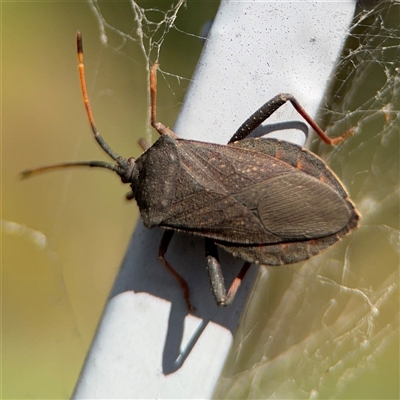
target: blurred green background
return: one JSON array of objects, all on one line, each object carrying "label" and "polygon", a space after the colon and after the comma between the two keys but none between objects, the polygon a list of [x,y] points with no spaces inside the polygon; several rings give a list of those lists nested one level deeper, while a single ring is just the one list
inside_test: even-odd
[{"label": "blurred green background", "polygon": [[[98,21],[87,2],[24,2],[2,3],[2,360],[2,398],[68,398],[71,394],[138,216],[136,205],[123,200],[127,190],[111,172],[91,169],[58,171],[25,181],[20,180],[18,174],[22,169],[64,161],[107,159],[92,138],[82,102],[78,78],[75,36],[78,29],[83,33],[88,88],[97,127],[114,150],[124,156],[138,156],[141,152],[136,141],[148,133],[146,60],[136,42],[124,41],[118,33],[107,30],[109,46],[101,45]],[[355,371],[340,394],[348,398],[398,398],[398,324],[397,279],[392,277],[398,266],[398,235],[399,81],[395,63],[399,61],[398,7],[383,15],[379,9],[362,22],[362,26],[377,26],[377,31],[359,32],[350,36],[349,51],[337,74],[337,83],[333,87],[332,118],[324,119],[325,125],[346,124],[358,127],[357,134],[337,150],[314,147],[342,178],[363,214],[363,226],[348,240],[357,243],[348,256],[354,261],[352,271],[338,269],[338,276],[330,276],[329,263],[324,270],[310,273],[312,283],[324,307],[330,300],[326,287],[318,279],[319,274],[343,283],[343,287],[333,285],[338,308],[365,306],[365,297],[353,303],[346,298],[345,286],[352,286],[346,274],[354,279],[353,286],[366,292],[371,288],[370,298],[379,302],[381,319],[371,319],[372,333],[362,324],[356,326],[376,341],[368,344],[378,351],[355,356],[347,362],[346,371]],[[245,315],[218,392],[223,398],[267,397],[268,388],[273,387],[274,374],[301,381],[300,364],[292,357],[285,371],[280,370],[285,364],[269,370],[272,354],[268,346],[277,326],[272,318],[274,298],[284,292],[295,274],[296,268],[271,269],[268,284],[261,278],[252,305]],[[176,24],[179,30],[170,30],[158,56],[162,70],[174,74],[159,80],[158,119],[169,126],[173,125],[203,45],[197,35],[217,10],[218,2],[189,1],[179,12]],[[111,25],[130,35],[136,34],[130,2],[100,2],[102,14]],[[318,305],[306,299],[307,312],[292,316],[287,321],[295,330],[309,321]],[[327,398],[340,389],[328,386],[342,382],[331,368],[321,379]],[[170,2],[142,2],[143,7],[167,10]],[[367,57],[373,69],[365,69],[361,75],[355,75]],[[146,16],[159,22],[163,13],[151,12]],[[283,350],[291,347],[285,335],[281,339]],[[376,21],[386,20],[390,29],[383,30]],[[324,319],[323,324],[333,330],[334,324]],[[351,329],[349,339],[359,340]],[[392,51],[389,55],[381,50],[383,46]],[[343,358],[352,349],[345,347]],[[383,291],[393,286],[392,294]],[[364,369],[370,359],[372,368]],[[310,373],[305,367],[303,377]]]},{"label": "blurred green background", "polygon": [[[130,190],[114,174],[105,170],[79,169],[46,174],[24,181],[19,180],[19,172],[24,169],[63,161],[108,159],[94,140],[85,114],[77,72],[76,33],[79,28],[83,34],[88,91],[98,129],[115,151],[125,156],[140,156],[141,150],[136,141],[148,133],[146,61],[136,43],[128,41],[124,44],[120,36],[109,31],[109,47],[101,45],[98,22],[88,3],[81,2],[16,2],[2,3],[2,166],[3,241],[2,245],[3,315],[2,398],[66,398],[70,396],[82,365],[138,216],[136,203],[125,201],[124,194]],[[171,30],[163,44],[159,57],[162,69],[186,78],[180,81],[170,76],[167,83],[160,78],[158,118],[172,127],[203,45],[199,38]],[[204,23],[214,16],[219,2],[194,2],[180,10],[176,25],[184,32],[199,35]],[[133,13],[129,2],[101,2],[101,11],[110,23],[129,34],[134,34]],[[145,8],[169,9],[171,2],[143,2]],[[154,12],[147,15],[158,22],[162,20],[163,14]]]}]

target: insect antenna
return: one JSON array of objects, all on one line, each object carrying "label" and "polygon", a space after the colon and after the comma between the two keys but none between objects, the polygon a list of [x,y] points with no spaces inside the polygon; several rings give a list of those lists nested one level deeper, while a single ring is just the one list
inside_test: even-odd
[{"label": "insect antenna", "polygon": [[22,178],[26,178],[30,177],[34,175],[53,170],[66,168],[73,167],[79,167],[83,166],[88,167],[99,167],[109,169],[119,174],[120,175],[121,168],[117,165],[101,161],[83,161],[79,162],[68,162],[64,163],[56,164],[30,169],[25,170],[20,173]]},{"label": "insect antenna", "polygon": [[118,174],[124,181],[131,171],[134,161],[133,157],[128,160],[113,151],[100,134],[97,129],[94,120],[87,91],[83,58],[83,45],[81,32],[78,30],[77,37],[77,44],[78,66],[79,75],[83,99],[87,115],[94,137],[103,150],[118,164],[116,165],[102,161],[89,161],[69,162],[51,165],[23,171],[21,173],[22,178],[26,178],[34,175],[53,170],[72,167],[98,167],[112,170]]},{"label": "insect antenna", "polygon": [[120,165],[120,160],[126,160],[121,156],[119,155],[111,149],[99,133],[96,127],[91,109],[88,95],[87,91],[83,58],[83,47],[82,36],[80,31],[78,31],[77,36],[77,44],[78,64],[79,74],[83,99],[87,114],[94,136],[96,140],[106,153],[114,160]]}]

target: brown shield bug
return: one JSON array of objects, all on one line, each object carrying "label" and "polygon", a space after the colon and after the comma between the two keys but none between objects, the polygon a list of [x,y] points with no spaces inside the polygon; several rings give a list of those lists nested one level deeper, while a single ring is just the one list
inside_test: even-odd
[{"label": "brown shield bug", "polygon": [[[214,295],[219,305],[227,305],[231,303],[242,280],[251,263],[270,265],[290,264],[304,260],[319,253],[336,242],[357,227],[360,216],[340,181],[321,159],[309,151],[291,143],[274,139],[245,138],[282,105],[288,100],[327,144],[337,144],[352,132],[330,140],[291,94],[279,94],[267,102],[245,121],[226,145],[179,139],[175,133],[156,119],[156,63],[151,70],[151,124],[162,136],[150,147],[141,142],[145,151],[138,159],[121,157],[111,149],[97,131],[92,114],[87,93],[84,72],[82,38],[78,31],[77,42],[80,78],[85,107],[94,136],[101,147],[116,162],[90,161],[58,164],[21,172],[23,177],[58,168],[85,166],[106,168],[118,173],[123,183],[129,183],[132,191],[127,195],[128,199],[136,199],[144,225],[148,228],[158,226],[166,228],[159,247],[159,259],[176,278],[182,287],[188,308],[192,310],[187,283],[165,259],[165,254],[175,231],[187,232],[206,238],[206,263]],[[244,260],[245,264],[227,294],[216,247],[221,247],[234,256]]]}]

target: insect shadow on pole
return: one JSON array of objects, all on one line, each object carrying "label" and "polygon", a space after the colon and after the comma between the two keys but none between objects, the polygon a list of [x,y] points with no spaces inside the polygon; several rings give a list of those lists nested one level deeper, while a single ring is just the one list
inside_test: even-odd
[{"label": "insect shadow on pole", "polygon": [[[291,94],[279,94],[264,104],[241,125],[226,145],[221,145],[190,140],[179,139],[175,133],[156,119],[157,72],[158,62],[153,65],[150,72],[151,124],[161,136],[151,147],[141,140],[144,153],[138,158],[125,158],[116,153],[109,147],[96,128],[87,93],[83,60],[82,36],[78,31],[77,38],[78,66],[83,98],[90,125],[96,141],[113,160],[114,164],[102,161],[88,161],[64,163],[22,171],[24,178],[43,172],[62,168],[84,166],[110,169],[119,175],[123,183],[130,184],[131,190],[126,199],[136,199],[144,225],[149,229],[158,226],[166,228],[158,249],[158,258],[180,284],[188,310],[193,311],[188,283],[170,264],[165,257],[169,245],[175,231],[187,232],[205,238],[205,258],[213,293],[218,305],[225,306],[231,304],[242,280],[252,263],[263,265],[280,265],[294,263],[308,259],[332,245],[357,227],[360,216],[339,179],[319,157],[307,150],[291,143],[275,139],[245,138],[288,100],[298,112],[311,126],[326,144],[337,145],[353,132],[349,130],[342,135],[333,139],[329,138]],[[218,246],[246,262],[227,291],[225,285],[218,254]]]}]

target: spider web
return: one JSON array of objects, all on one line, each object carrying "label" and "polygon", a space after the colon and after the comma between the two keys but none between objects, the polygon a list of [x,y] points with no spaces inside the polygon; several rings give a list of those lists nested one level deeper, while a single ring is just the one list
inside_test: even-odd
[{"label": "spider web", "polygon": [[[134,44],[140,51],[145,65],[147,81],[147,88],[150,85],[149,78],[150,69],[154,62],[159,60],[162,47],[168,35],[171,30],[180,31],[175,24],[179,12],[186,4],[186,0],[179,0],[176,4],[172,4],[168,9],[164,11],[158,8],[145,8],[141,7],[133,0],[130,1],[132,13],[132,24],[126,32],[109,23],[103,14],[101,4],[95,0],[91,0],[89,3],[97,19],[100,33],[100,40],[105,45],[109,44],[109,34],[115,35],[120,39],[118,44],[114,46],[117,51],[121,51],[128,44]],[[150,144],[151,141],[151,133],[149,124],[147,126],[147,139]],[[150,110],[148,106],[147,122],[150,120]],[[150,104],[149,93],[148,91],[147,103]],[[175,75],[180,80],[188,79]],[[197,36],[188,33],[186,35]],[[164,72],[162,73],[168,75],[168,73]]]}]

